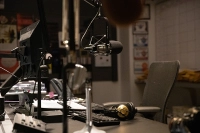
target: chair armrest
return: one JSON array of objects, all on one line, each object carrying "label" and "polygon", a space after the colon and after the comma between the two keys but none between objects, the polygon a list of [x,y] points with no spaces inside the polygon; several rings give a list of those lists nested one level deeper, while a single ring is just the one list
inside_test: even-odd
[{"label": "chair armrest", "polygon": [[162,108],[151,106],[138,106],[140,107],[136,107],[138,113],[156,113],[162,110],[160,109]]},{"label": "chair armrest", "polygon": [[106,102],[104,103],[103,104],[104,107],[108,107],[120,104],[125,104],[129,102]]}]

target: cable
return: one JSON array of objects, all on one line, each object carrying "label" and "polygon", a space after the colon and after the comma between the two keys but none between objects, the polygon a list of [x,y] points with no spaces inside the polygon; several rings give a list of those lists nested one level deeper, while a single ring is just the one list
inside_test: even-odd
[{"label": "cable", "polygon": [[[40,59],[40,60],[37,71],[36,77],[38,77],[40,66],[42,63],[44,59],[46,54],[43,54]],[[30,98],[30,102],[29,106],[30,110],[29,111],[29,115],[31,115],[31,110],[32,106],[33,98]],[[38,81],[35,81],[33,90],[33,94],[34,94],[36,86],[36,82]]]},{"label": "cable", "polygon": [[93,7],[96,7],[94,5],[86,0],[84,0],[84,1]]},{"label": "cable", "polygon": [[5,109],[4,111],[1,115],[0,113],[0,121],[3,120],[4,120],[6,112],[5,113]]},{"label": "cable", "polygon": [[10,72],[2,67],[0,67],[0,68],[8,73],[13,76],[17,78],[17,79],[21,79],[20,78]]},{"label": "cable", "polygon": [[83,47],[82,43],[83,39],[85,36],[88,30],[93,22],[99,14],[100,12],[100,7],[99,7],[97,12],[96,15],[95,15],[86,29],[80,41],[80,46]]},{"label": "cable", "polygon": [[103,43],[104,42],[100,41],[106,37],[106,35],[104,35],[99,39],[95,37],[93,38],[97,40],[98,41],[93,44],[98,44],[99,42]]},{"label": "cable", "polygon": [[[7,70],[1,67],[0,68],[8,73],[14,77],[18,79],[14,84],[17,84],[21,79],[21,77],[18,77]],[[13,85],[5,87],[0,87],[0,89],[7,89],[12,88]],[[21,70],[21,67],[20,68]]]}]

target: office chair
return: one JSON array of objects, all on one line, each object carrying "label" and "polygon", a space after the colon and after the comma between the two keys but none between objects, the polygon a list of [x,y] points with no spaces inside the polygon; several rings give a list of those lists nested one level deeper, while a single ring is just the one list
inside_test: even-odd
[{"label": "office chair", "polygon": [[[178,73],[180,65],[179,61],[155,61],[157,62],[153,62],[150,66],[149,71],[144,90],[141,106],[135,107],[136,108],[138,113],[142,114],[144,117],[158,121],[164,123],[166,123],[165,112],[166,106],[168,99],[170,93],[175,83]],[[109,106],[113,104],[118,104],[123,103],[125,102],[106,102],[108,103],[103,103],[104,106]]]}]

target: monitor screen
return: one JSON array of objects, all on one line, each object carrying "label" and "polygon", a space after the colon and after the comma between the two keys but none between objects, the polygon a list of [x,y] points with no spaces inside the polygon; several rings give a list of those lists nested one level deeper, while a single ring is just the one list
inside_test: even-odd
[{"label": "monitor screen", "polygon": [[19,48],[20,50],[20,65],[23,71],[22,72],[22,77],[24,78],[28,78],[37,77],[36,73],[40,63],[41,53],[42,52],[43,52],[43,54],[46,49],[48,47],[44,45],[42,30],[40,21],[39,20],[27,27],[23,28],[20,32]]}]

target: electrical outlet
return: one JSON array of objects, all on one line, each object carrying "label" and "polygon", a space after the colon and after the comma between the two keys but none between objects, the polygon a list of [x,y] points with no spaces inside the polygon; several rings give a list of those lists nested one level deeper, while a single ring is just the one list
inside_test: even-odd
[{"label": "electrical outlet", "polygon": [[95,59],[95,66],[98,67],[111,67],[112,63],[111,65],[111,55],[107,56],[96,56]]}]

